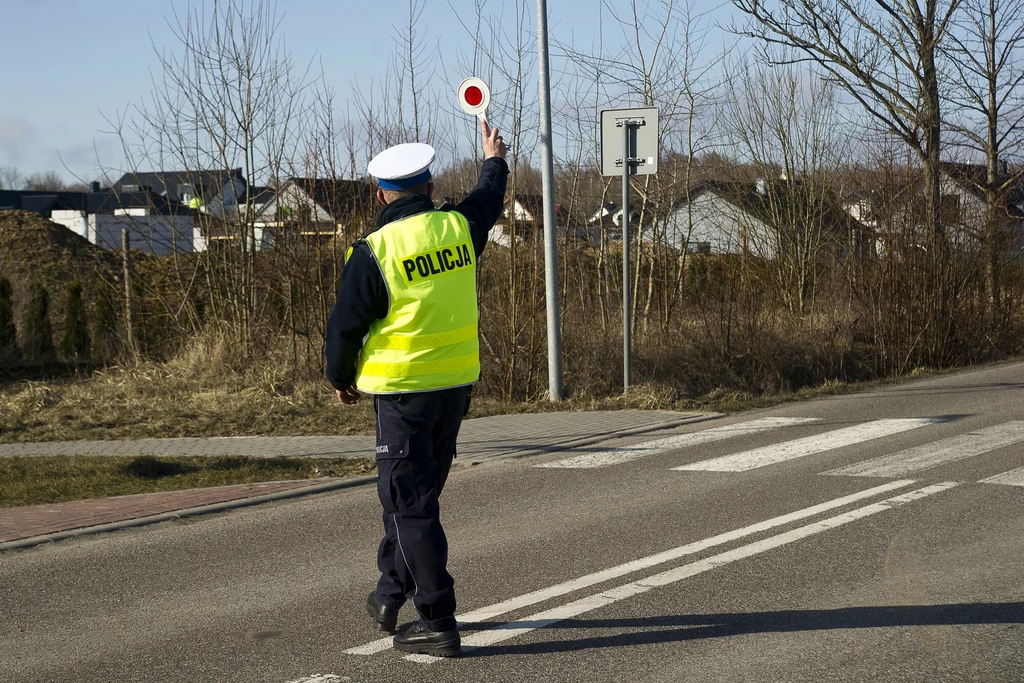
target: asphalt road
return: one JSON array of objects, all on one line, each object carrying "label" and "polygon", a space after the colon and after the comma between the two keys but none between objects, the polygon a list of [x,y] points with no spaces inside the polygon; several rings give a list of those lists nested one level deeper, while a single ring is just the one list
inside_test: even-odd
[{"label": "asphalt road", "polygon": [[411,661],[388,647],[369,626],[362,604],[376,577],[375,556],[380,520],[373,486],[202,518],[68,541],[0,555],[0,681],[30,681],[507,681],[1024,681],[1024,422],[1024,364],[1014,364],[746,414],[556,454],[455,470],[441,501],[459,602],[466,654],[459,660]]}]

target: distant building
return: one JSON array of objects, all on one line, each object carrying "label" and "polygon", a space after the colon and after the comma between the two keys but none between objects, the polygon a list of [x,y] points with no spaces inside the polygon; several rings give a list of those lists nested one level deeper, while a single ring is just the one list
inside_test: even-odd
[{"label": "distant building", "polygon": [[261,230],[267,243],[292,239],[326,239],[341,235],[358,236],[367,230],[369,219],[376,211],[373,187],[367,181],[292,177],[285,181],[277,192],[269,191],[256,195],[253,200],[256,227]]},{"label": "distant building", "polygon": [[[510,246],[513,234],[518,242],[542,233],[544,225],[543,206],[543,195],[519,194],[507,198],[501,214],[489,235],[489,240],[506,247]],[[555,204],[555,217],[556,229],[566,227],[568,217],[567,213],[560,203]]]},{"label": "distant building", "polygon": [[[893,255],[910,246],[916,249],[928,249],[931,229],[926,212],[926,202],[923,183],[919,170],[911,170],[895,178],[880,178],[873,189],[848,197],[844,203],[844,209],[857,220],[871,229],[875,236],[875,252],[882,257]],[[941,162],[939,184],[939,220],[942,229],[951,246],[964,249],[976,249],[980,241],[988,239],[987,206],[983,189],[987,181],[987,168],[983,165]],[[1024,252],[1024,182],[1010,183],[995,212],[998,221],[997,228],[1002,231],[1009,249],[1018,253]],[[1013,179],[1004,167],[997,176],[997,183],[1002,185]]]},{"label": "distant building", "polygon": [[238,209],[240,202],[246,195],[248,184],[240,167],[232,170],[130,172],[123,175],[112,187],[115,192],[128,194],[147,192],[165,198],[169,203],[180,204],[222,220],[229,219]]},{"label": "distant building", "polygon": [[119,249],[122,245],[122,231],[128,228],[133,248],[160,255],[205,250],[207,243],[195,222],[195,211],[147,191],[119,192],[112,190],[100,190],[94,185],[93,192],[0,191],[0,209],[20,209],[36,213],[64,226],[102,248]]},{"label": "distant building", "polygon": [[865,254],[870,245],[870,229],[852,216],[824,189],[814,190],[801,183],[788,183],[784,180],[769,182],[763,180],[753,183],[708,181],[694,186],[687,197],[680,198],[663,224],[655,229],[645,225],[644,230],[655,233],[671,247],[696,253],[719,254],[749,253],[765,258],[775,258],[792,243],[794,238],[813,230],[817,231],[822,253],[839,259],[850,253]]},{"label": "distant building", "polygon": [[[964,234],[963,238],[973,237],[977,239],[986,237],[987,223],[987,204],[984,191],[988,176],[987,167],[983,165],[943,162],[940,165],[940,189],[941,201],[940,215],[947,228],[959,228]],[[996,184],[1008,186],[1004,197],[1000,198],[996,213],[999,229],[1006,231],[1016,249],[1020,250],[1024,228],[1024,182],[1014,181],[1004,166],[996,176]]]}]

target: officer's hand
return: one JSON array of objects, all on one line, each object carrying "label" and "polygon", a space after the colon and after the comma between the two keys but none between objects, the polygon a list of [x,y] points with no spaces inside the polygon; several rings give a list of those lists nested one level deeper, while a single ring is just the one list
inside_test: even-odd
[{"label": "officer's hand", "polygon": [[483,137],[483,146],[485,158],[497,157],[506,158],[507,148],[502,139],[497,128],[491,128],[485,119],[481,119],[481,129]]},{"label": "officer's hand", "polygon": [[359,394],[354,385],[342,390],[336,390],[337,397],[340,402],[346,405],[353,405],[357,403],[359,399]]}]

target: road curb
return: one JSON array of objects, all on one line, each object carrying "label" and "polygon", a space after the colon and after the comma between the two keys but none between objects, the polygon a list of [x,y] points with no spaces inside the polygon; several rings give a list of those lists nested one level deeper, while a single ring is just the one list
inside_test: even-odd
[{"label": "road curb", "polygon": [[359,486],[377,481],[376,475],[357,477],[278,492],[206,505],[110,523],[85,527],[12,541],[0,543],[0,552],[29,548],[43,544],[66,539],[109,532],[220,512],[277,501]]},{"label": "road curb", "polygon": [[[278,501],[360,486],[375,482],[377,475],[368,475],[267,494],[206,505],[110,523],[78,528],[60,532],[0,543],[0,552],[23,549],[67,539],[115,531],[221,512]],[[550,446],[519,451],[503,455],[486,456],[482,458],[469,459],[463,467],[471,466],[498,460],[517,459],[558,452],[615,439],[649,433],[724,417],[724,412],[702,415],[697,415],[643,427],[606,433]]]}]

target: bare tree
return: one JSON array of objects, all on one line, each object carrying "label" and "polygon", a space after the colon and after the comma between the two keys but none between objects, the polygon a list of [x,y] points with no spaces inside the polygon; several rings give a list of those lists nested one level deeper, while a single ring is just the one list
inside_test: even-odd
[{"label": "bare tree", "polygon": [[1007,194],[1024,178],[1024,170],[1011,175],[1006,168],[1008,160],[1019,160],[1024,149],[1024,32],[1024,0],[964,0],[946,48],[949,63],[958,74],[949,96],[953,106],[950,126],[959,144],[985,159],[985,178],[966,177],[967,182],[973,183],[984,199],[986,210],[983,233],[986,248],[992,322],[998,326],[1004,313],[1001,298],[1002,264],[1016,218],[1007,215]]},{"label": "bare tree", "polygon": [[2,166],[0,169],[0,190],[16,190],[21,188],[24,182],[24,178],[17,168],[10,166]]},{"label": "bare tree", "polygon": [[928,302],[922,313],[921,324],[930,362],[942,363],[947,356],[957,322],[949,309],[955,305],[948,244],[940,211],[940,153],[942,145],[942,87],[940,81],[941,49],[962,0],[910,0],[896,5],[880,0],[781,0],[769,7],[760,0],[732,0],[734,6],[750,19],[744,27],[733,30],[760,41],[766,50],[775,44],[791,48],[824,71],[876,121],[882,129],[898,137],[918,158],[924,190],[923,214],[927,235],[924,246],[927,250],[920,275],[921,298]]},{"label": "bare tree", "polygon": [[157,51],[159,65],[150,100],[112,122],[121,140],[131,170],[176,170],[194,190],[210,185],[213,177],[221,191],[211,203],[205,199],[196,216],[208,241],[222,247],[204,253],[202,259],[182,263],[180,300],[187,303],[204,277],[210,296],[209,305],[215,317],[232,322],[244,345],[262,339],[258,329],[267,301],[260,297],[261,283],[257,280],[255,255],[264,240],[264,231],[256,225],[254,206],[245,199],[248,186],[279,179],[296,149],[308,116],[309,70],[296,67],[279,32],[281,18],[273,1],[214,0],[210,5],[194,5],[174,14],[167,22],[178,43],[176,51]]},{"label": "bare tree", "polygon": [[836,83],[859,103],[884,128],[897,136],[916,153],[922,165],[928,225],[933,235],[941,236],[939,181],[942,119],[939,63],[941,56],[940,49],[962,0],[910,0],[894,5],[882,0],[780,0],[777,9],[771,9],[759,0],[732,0],[735,7],[752,20],[738,33],[760,40],[765,46],[780,45],[795,49],[836,79]]},{"label": "bare tree", "polygon": [[26,178],[23,183],[24,189],[32,191],[61,191],[66,189],[66,185],[62,177],[56,171],[49,171],[33,173]]},{"label": "bare tree", "polygon": [[[659,111],[658,143],[664,155],[676,150],[668,144],[683,141],[684,153],[700,148],[702,135],[697,132],[703,108],[713,87],[707,79],[719,57],[697,57],[696,51],[707,41],[709,29],[705,17],[694,4],[672,0],[632,0],[627,6],[603,4],[611,17],[613,27],[622,34],[622,42],[616,49],[596,55],[571,45],[559,45],[579,70],[602,84],[599,92],[614,104],[656,106]],[[631,184],[639,200],[631,213],[637,217],[637,225],[630,229],[631,218],[622,219],[624,236],[635,230],[637,242],[636,260],[631,270],[632,288],[638,294],[633,299],[632,323],[647,326],[659,280],[675,279],[685,267],[685,257],[675,265],[675,278],[659,270],[659,262],[643,247],[646,241],[655,249],[664,247],[668,241],[665,220],[685,190],[686,165],[679,165],[681,172],[647,175]],[[646,287],[641,288],[641,281],[646,273]],[[671,306],[667,298],[662,305]],[[643,305],[643,316],[637,315]]]},{"label": "bare tree", "polygon": [[[730,130],[730,136],[744,160],[753,165],[759,178],[756,190],[747,198],[757,205],[753,213],[767,229],[767,235],[756,229],[748,230],[751,246],[769,262],[779,293],[791,312],[803,315],[812,307],[818,272],[827,257],[846,252],[849,217],[838,208],[831,181],[836,171],[850,156],[850,139],[843,132],[834,82],[800,70],[792,63],[776,66],[743,64],[730,78],[726,123]],[[791,61],[781,58],[772,60],[777,63]]]}]

